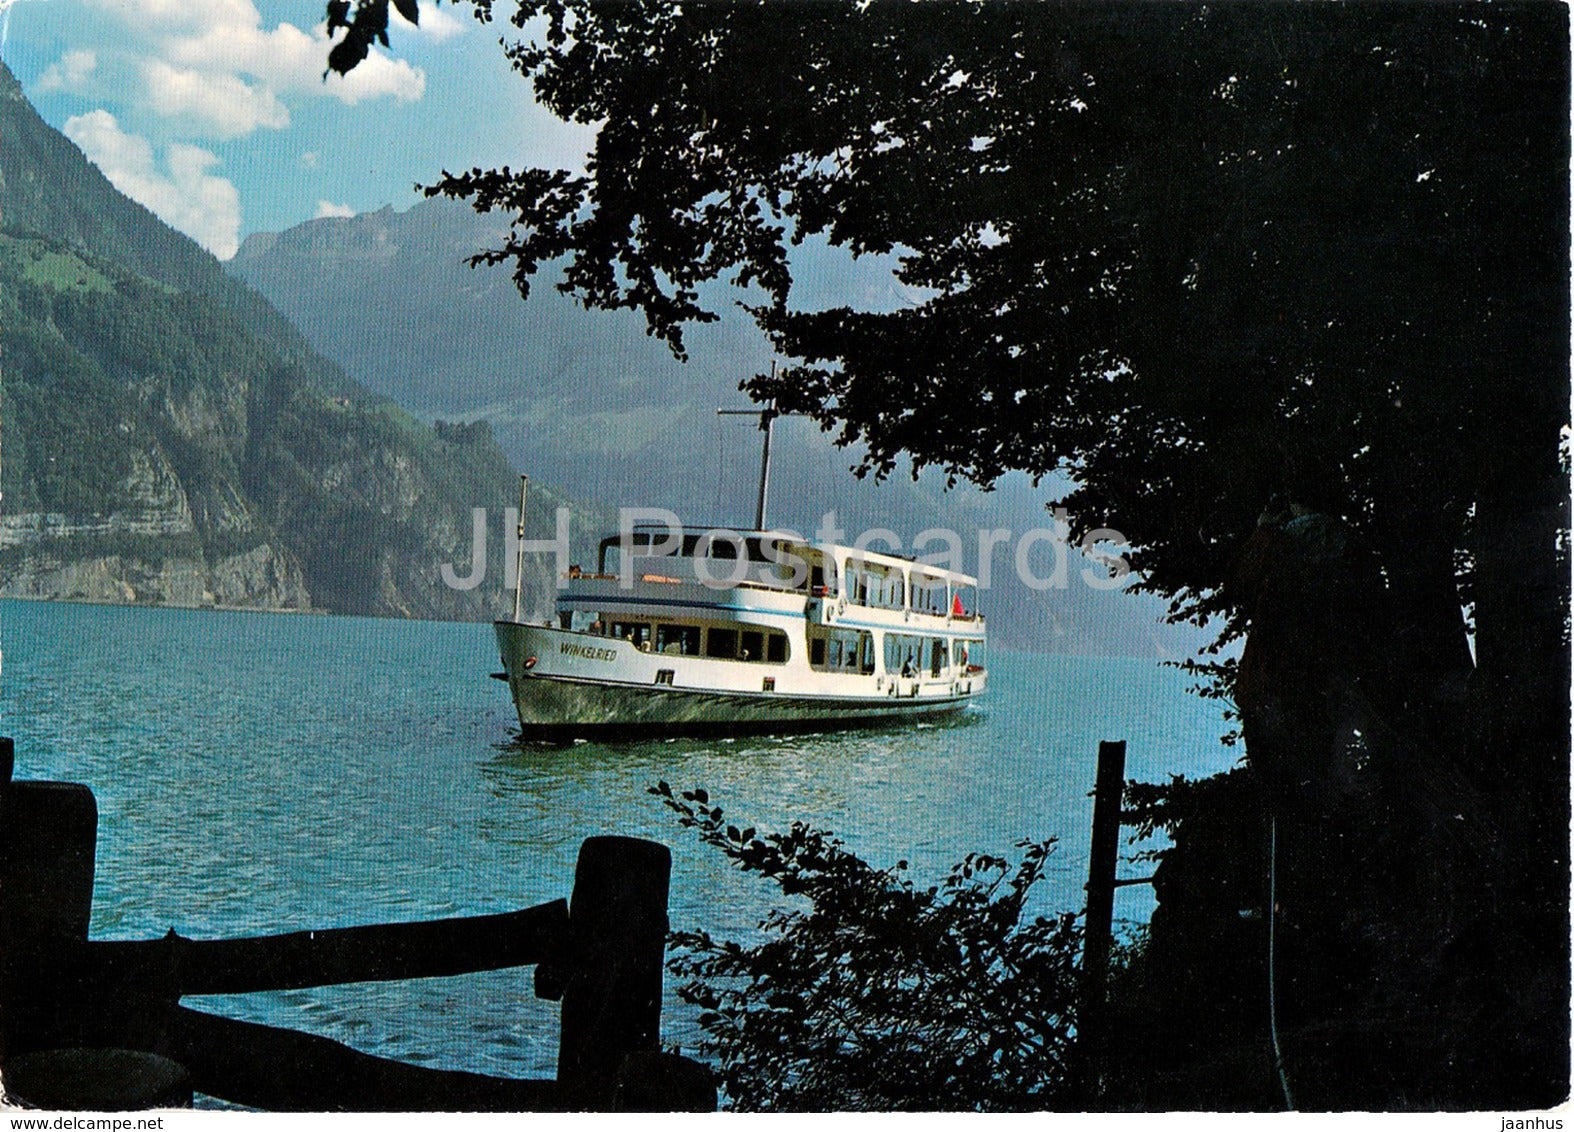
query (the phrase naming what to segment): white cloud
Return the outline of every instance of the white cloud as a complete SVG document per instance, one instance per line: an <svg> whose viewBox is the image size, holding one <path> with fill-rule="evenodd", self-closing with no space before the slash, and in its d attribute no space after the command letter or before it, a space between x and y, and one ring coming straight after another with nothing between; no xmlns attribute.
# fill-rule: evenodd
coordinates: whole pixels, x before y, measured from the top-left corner
<svg viewBox="0 0 1574 1132"><path fill-rule="evenodd" d="M410 102L420 100L425 92L425 72L405 61L374 53L354 69L348 76L330 75L325 84L313 76L322 90L349 105L380 97L394 97L397 101ZM325 59L328 51L327 42L324 38L320 57Z"/></svg>
<svg viewBox="0 0 1574 1132"><path fill-rule="evenodd" d="M65 53L60 60L48 67L40 77L37 84L39 91L79 91L97 68L97 53L91 50L73 50Z"/></svg>
<svg viewBox="0 0 1574 1132"><path fill-rule="evenodd" d="M232 139L262 128L281 129L289 124L289 99L330 97L351 105L378 98L415 102L425 95L425 72L406 61L375 51L348 76L323 76L331 43L323 22L307 30L285 21L267 29L253 0L82 0L103 13L99 35L118 23L115 51L134 56L145 83L144 106L202 136ZM430 31L423 11L423 33L438 39L453 34L459 22L434 8ZM320 2L306 9L321 12Z"/></svg>
<svg viewBox="0 0 1574 1132"><path fill-rule="evenodd" d="M430 2L419 2L418 7L419 23L413 26L393 5L389 6L390 24L392 29L406 34L415 33L433 42L443 42L460 34L464 29L464 25L447 11Z"/></svg>
<svg viewBox="0 0 1574 1132"><path fill-rule="evenodd" d="M356 215L355 210L348 205L336 203L326 200L318 200L315 218L319 219L326 218L348 218Z"/></svg>
<svg viewBox="0 0 1574 1132"><path fill-rule="evenodd" d="M419 7L419 33L433 42L445 42L462 33L465 25L445 9L430 3L421 3Z"/></svg>
<svg viewBox="0 0 1574 1132"><path fill-rule="evenodd" d="M96 7L156 33L199 30L206 27L234 25L249 20L257 23L260 19L252 0L93 0Z"/></svg>
<svg viewBox="0 0 1574 1132"><path fill-rule="evenodd" d="M145 138L124 132L113 115L100 109L67 120L63 131L98 166L115 187L150 210L162 220L197 241L222 260L233 256L239 245L240 212L239 195L232 182L208 172L219 160L213 153L193 145L179 143L166 146L164 168L155 159L153 148Z"/></svg>
<svg viewBox="0 0 1574 1132"><path fill-rule="evenodd" d="M162 117L176 119L191 124L201 133L226 139L248 135L261 127L281 129L289 125L289 111L273 92L265 86L249 84L235 74L176 68L160 60L149 60L143 68L144 92L150 106Z"/></svg>

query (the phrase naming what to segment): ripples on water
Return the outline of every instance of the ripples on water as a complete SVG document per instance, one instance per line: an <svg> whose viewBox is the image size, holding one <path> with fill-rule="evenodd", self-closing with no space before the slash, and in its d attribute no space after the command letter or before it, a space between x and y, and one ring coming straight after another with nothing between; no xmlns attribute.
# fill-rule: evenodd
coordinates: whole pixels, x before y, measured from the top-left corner
<svg viewBox="0 0 1574 1132"><path fill-rule="evenodd" d="M1224 727L1215 706L1185 694L1187 678L1148 659L1047 657L992 649L991 691L981 704L945 723L901 729L747 738L549 745L522 743L504 686L486 676L498 666L490 626L0 602L4 646L3 727L17 740L18 778L58 778L91 785L101 809L93 926L95 938L146 938L168 930L208 937L510 910L570 894L576 848L586 836L609 833L655 838L674 849L672 924L746 937L770 904L772 891L727 869L719 854L699 846L646 789L662 778L677 788L703 786L740 823L774 831L797 819L830 828L877 866L908 859L914 881L928 884L969 851L1012 855L1017 840L1061 836L1044 899L1050 909L1080 908L1097 741L1128 739L1127 776L1151 780L1228 768L1234 756L1217 741ZM322 1034L366 1051L432 1065L528 1077L554 1074L557 1006L533 999L529 971L188 1000L200 1008ZM696 1036L687 1011L669 997L664 1036L687 1044ZM1152 899L1143 887L1121 890L1116 915L1145 918Z"/></svg>

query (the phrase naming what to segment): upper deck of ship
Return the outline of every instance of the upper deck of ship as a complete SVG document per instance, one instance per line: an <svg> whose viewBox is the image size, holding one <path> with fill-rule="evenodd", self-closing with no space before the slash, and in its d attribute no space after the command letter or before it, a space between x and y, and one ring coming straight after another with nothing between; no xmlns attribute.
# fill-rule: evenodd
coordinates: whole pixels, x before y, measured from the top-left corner
<svg viewBox="0 0 1574 1132"><path fill-rule="evenodd" d="M981 622L975 577L914 558L830 542L816 542L784 531L655 526L639 527L601 540L595 573L571 567L560 603L579 604L618 589L626 599L644 595L669 601L684 591L667 587L705 587L713 596L717 590L735 591L734 598L754 598L762 608L785 610L794 596L809 601L827 601L895 614L893 623L914 615L949 622ZM619 560L614 567L609 560L616 553Z"/></svg>

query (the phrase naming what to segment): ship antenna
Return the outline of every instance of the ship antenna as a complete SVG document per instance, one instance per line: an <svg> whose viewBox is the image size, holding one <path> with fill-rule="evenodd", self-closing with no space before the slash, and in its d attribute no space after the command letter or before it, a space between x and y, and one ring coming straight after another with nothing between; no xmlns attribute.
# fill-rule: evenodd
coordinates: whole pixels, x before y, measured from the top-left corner
<svg viewBox="0 0 1574 1132"><path fill-rule="evenodd" d="M761 411L761 428L763 432L762 457L755 522L755 530L766 530L765 521L769 488L770 452L774 421L777 414L773 407Z"/></svg>
<svg viewBox="0 0 1574 1132"><path fill-rule="evenodd" d="M529 480L528 475L522 475L516 533L515 585L513 611L513 621L519 624L521 617L522 586L523 582L525 519Z"/></svg>
<svg viewBox="0 0 1574 1132"><path fill-rule="evenodd" d="M773 401L762 409L716 409L718 415L731 415L754 416L758 418L763 435L761 466L754 530L766 531L765 524L769 489L770 455L774 420L779 417L801 415L781 412ZM775 377L776 365L774 359L771 364L771 376Z"/></svg>

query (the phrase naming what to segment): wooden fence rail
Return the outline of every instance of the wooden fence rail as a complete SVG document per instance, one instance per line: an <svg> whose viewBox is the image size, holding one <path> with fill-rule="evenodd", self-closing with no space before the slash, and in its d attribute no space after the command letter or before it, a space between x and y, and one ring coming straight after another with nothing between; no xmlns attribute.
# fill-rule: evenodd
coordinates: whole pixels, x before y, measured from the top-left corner
<svg viewBox="0 0 1574 1132"><path fill-rule="evenodd" d="M589 838L581 848L571 898L503 914L297 932L242 939L198 941L173 934L147 941L89 941L98 810L91 790L77 784L13 781L11 740L0 739L0 1077L11 1098L43 1108L124 1108L169 1104L196 1091L240 1104L283 1111L526 1111L627 1108L713 1110L716 1092L704 1067L659 1051L662 965L666 934L670 855L664 845L620 836ZM535 965L538 997L563 1000L557 1080L523 1080L422 1067L364 1054L327 1038L209 1015L180 1005L181 996L287 989L352 982L442 976Z"/></svg>
<svg viewBox="0 0 1574 1132"><path fill-rule="evenodd" d="M222 994L291 989L359 982L448 976L537 964L554 958L568 928L568 901L560 899L519 911L481 916L310 931L240 939L194 940L172 933L158 940L91 942L84 945L88 963L168 970L179 995Z"/></svg>
<svg viewBox="0 0 1574 1132"><path fill-rule="evenodd" d="M194 1090L235 1103L277 1111L562 1111L576 1107L575 1098L556 1081L515 1079L419 1066L366 1054L332 1040L287 1029L216 1016L177 1006L170 1017L167 1054L190 1070Z"/></svg>

